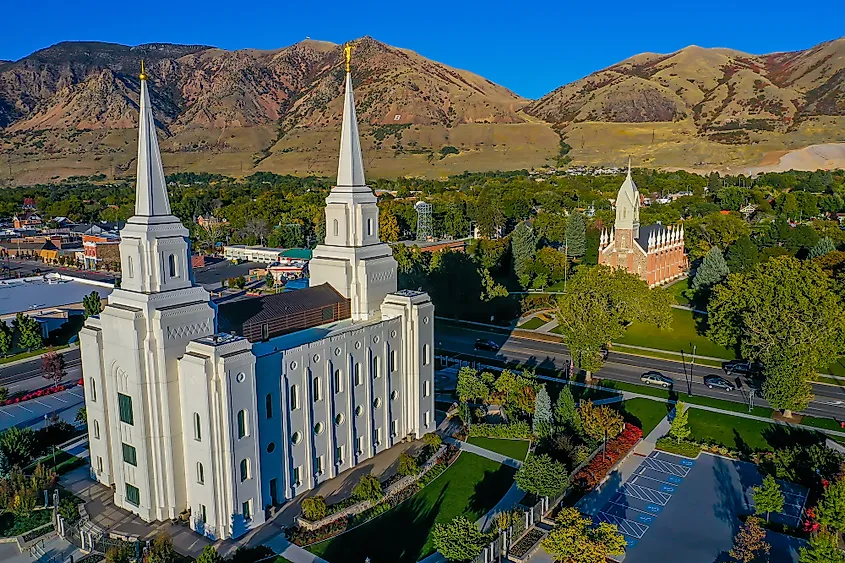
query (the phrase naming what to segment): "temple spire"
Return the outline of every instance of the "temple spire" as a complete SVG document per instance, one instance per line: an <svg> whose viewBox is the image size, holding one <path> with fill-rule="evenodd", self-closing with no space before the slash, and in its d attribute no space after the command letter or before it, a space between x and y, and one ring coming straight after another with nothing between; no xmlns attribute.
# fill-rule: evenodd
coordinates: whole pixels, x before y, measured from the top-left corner
<svg viewBox="0 0 845 563"><path fill-rule="evenodd" d="M141 64L140 83L140 100L139 133L136 184L136 196L135 215L140 217L169 216L171 212L165 179L155 127L155 123L149 97L146 75L143 60Z"/></svg>
<svg viewBox="0 0 845 563"><path fill-rule="evenodd" d="M340 187L361 187L366 186L361 148L360 144L350 68L352 46L347 45L343 48L346 59L346 74L339 163L336 185Z"/></svg>

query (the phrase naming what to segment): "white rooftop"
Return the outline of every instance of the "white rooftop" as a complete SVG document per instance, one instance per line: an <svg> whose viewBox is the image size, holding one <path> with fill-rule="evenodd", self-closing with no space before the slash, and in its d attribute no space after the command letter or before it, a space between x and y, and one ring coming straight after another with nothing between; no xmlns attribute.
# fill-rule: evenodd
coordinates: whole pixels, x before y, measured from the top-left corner
<svg viewBox="0 0 845 563"><path fill-rule="evenodd" d="M107 297L114 289L72 280L48 281L41 277L20 279L0 281L0 315L6 315L20 312L35 311L80 303L84 297L94 291L98 292L101 297Z"/></svg>

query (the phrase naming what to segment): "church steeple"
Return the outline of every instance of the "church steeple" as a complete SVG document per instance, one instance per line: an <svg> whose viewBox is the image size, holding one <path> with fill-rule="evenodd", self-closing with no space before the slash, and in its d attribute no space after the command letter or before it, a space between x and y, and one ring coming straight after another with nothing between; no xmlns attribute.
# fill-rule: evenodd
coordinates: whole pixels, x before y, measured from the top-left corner
<svg viewBox="0 0 845 563"><path fill-rule="evenodd" d="M629 230L633 231L633 238L636 239L639 235L639 218L640 202L639 193L631 175L631 164L629 158L627 174L618 192L615 204L616 206L616 219L614 227L618 230Z"/></svg>
<svg viewBox="0 0 845 563"><path fill-rule="evenodd" d="M140 106L136 190L136 200L135 215L140 217L167 216L171 215L166 183L156 134L154 118L147 85L147 75L142 61L142 67L140 75Z"/></svg>
<svg viewBox="0 0 845 563"><path fill-rule="evenodd" d="M366 187L360 143L350 67L351 61L351 45L345 45L344 50L346 58L346 68L344 101L339 162L337 180L337 187Z"/></svg>

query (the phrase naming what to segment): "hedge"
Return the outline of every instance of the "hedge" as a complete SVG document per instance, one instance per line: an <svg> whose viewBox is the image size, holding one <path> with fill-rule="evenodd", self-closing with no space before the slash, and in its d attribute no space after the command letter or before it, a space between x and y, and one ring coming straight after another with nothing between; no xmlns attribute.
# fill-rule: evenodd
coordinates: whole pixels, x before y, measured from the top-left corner
<svg viewBox="0 0 845 563"><path fill-rule="evenodd" d="M596 486L609 472L618 460L625 456L639 441L642 437L642 429L631 424L626 424L622 434L607 442L606 454L602 451L598 452L589 463L576 474L573 481L577 488L583 491L589 490Z"/></svg>
<svg viewBox="0 0 845 563"><path fill-rule="evenodd" d="M672 438L664 436L658 439L656 443L656 449L670 453L692 458L697 458L701 451L701 447L698 443L690 441L683 441L679 442Z"/></svg>
<svg viewBox="0 0 845 563"><path fill-rule="evenodd" d="M469 437L516 438L528 439L533 436L532 429L528 422L524 421L519 421L506 424L474 424L469 427Z"/></svg>

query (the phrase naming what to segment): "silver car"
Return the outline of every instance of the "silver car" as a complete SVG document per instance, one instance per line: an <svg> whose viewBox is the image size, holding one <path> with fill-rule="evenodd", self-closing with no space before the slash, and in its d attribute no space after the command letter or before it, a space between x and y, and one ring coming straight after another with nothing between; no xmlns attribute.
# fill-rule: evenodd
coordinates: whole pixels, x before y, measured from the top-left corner
<svg viewBox="0 0 845 563"><path fill-rule="evenodd" d="M641 375L641 381L646 384L651 385L657 385L666 388L670 388L674 385L674 380L656 371L649 371Z"/></svg>

